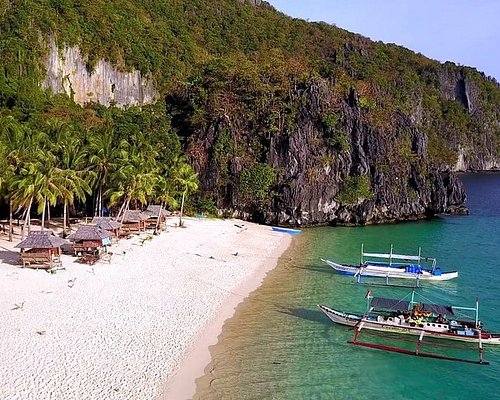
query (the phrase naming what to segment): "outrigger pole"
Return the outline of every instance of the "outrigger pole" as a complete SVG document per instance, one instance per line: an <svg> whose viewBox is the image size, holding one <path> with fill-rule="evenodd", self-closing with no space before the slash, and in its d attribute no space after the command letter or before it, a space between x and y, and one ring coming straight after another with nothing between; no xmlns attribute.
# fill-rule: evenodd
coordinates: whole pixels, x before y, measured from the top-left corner
<svg viewBox="0 0 500 400"><path fill-rule="evenodd" d="M489 362L483 360L483 347L481 337L481 331L478 329L479 341L479 359L478 361L461 358L445 356L443 355L431 353L423 353L419 351L421 347L425 333L425 329L420 329L420 334L415 351L407 350L402 348L377 344L375 343L361 342L357 340L366 321L363 317L354 327L355 331L354 340L346 342L352 345L398 353L408 355L427 358L432 358L441 360L452 361L482 365L489 365Z"/></svg>

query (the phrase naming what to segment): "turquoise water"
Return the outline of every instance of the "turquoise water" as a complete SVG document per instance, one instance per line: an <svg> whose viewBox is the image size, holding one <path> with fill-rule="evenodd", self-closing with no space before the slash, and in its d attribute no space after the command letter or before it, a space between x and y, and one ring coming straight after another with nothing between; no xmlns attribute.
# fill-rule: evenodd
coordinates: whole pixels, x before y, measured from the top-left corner
<svg viewBox="0 0 500 400"><path fill-rule="evenodd" d="M463 175L471 216L445 216L422 222L353 228L331 227L308 229L295 239L289 251L282 257L277 268L270 273L261 287L239 306L235 317L226 322L218 344L211 348L212 361L204 377L197 381L197 399L436 399L500 399L500 349L487 346L484 358L492 364L487 366L420 358L356 347L345 343L354 336L352 330L332 324L315 306L320 303L351 311L364 311L367 286L354 285L351 278L335 274L329 267L321 263L320 258L331 258L344 262L359 261L360 244L364 243L366 250L384 252L393 244L397 252L410 254L418 252L419 245L424 255L436 257L443 270L459 270L460 276L456 280L440 284L428 284L417 292L431 301L446 304L474 306L476 296L480 296L480 318L490 330L500 332L500 189L500 174ZM371 287L372 293L379 296L404 297L410 289ZM424 350L475 359L478 353L471 350L429 348ZM414 343L386 342L386 344L414 347ZM367 336L366 341L381 340Z"/></svg>

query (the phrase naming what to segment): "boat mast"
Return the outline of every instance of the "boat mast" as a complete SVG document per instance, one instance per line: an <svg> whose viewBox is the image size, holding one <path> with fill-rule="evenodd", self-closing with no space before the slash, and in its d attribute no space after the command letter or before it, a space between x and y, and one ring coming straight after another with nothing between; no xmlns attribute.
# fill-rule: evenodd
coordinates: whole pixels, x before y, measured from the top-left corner
<svg viewBox="0 0 500 400"><path fill-rule="evenodd" d="M476 297L476 307L475 318L475 322L476 328L478 328L479 314L478 316L479 310L479 297Z"/></svg>

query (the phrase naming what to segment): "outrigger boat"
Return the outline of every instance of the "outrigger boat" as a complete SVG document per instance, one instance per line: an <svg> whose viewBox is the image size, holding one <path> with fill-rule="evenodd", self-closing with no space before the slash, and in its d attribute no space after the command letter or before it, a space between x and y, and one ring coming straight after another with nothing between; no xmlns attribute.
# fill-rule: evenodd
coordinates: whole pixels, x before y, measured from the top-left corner
<svg viewBox="0 0 500 400"><path fill-rule="evenodd" d="M323 259L321 260L331 266L337 273L356 277L358 284L362 277L368 277L385 278L388 285L389 278L404 279L411 279L417 282L421 280L438 282L453 279L458 277L458 271L443 272L440 267L436 265L436 258L422 257L420 247L417 255L404 255L394 253L392 244L389 253L371 253L365 252L362 244L361 251L360 265L346 264L342 264L332 260ZM429 267L422 266L424 262L430 263ZM377 261L382 259L385 261Z"/></svg>
<svg viewBox="0 0 500 400"><path fill-rule="evenodd" d="M326 314L330 320L338 324L356 328L354 340L347 342L354 345L378 349L411 355L449 360L484 364L488 364L483 358L483 344L500 345L500 333L492 333L484 329L482 322L478 320L479 304L477 299L475 307L462 307L415 302L414 298L415 292L412 292L410 301L392 299L388 298L372 297L369 290L367 296L367 312L364 314L343 312L323 305L318 305L322 312ZM420 351L424 338L453 341L457 341L477 344L479 353L479 361L457 358L436 354L424 353ZM357 341L362 329L373 331L380 333L385 332L400 335L409 335L418 336L417 346L414 351L408 350L402 348ZM475 315L474 320L457 320L454 313L460 310L474 311Z"/></svg>
<svg viewBox="0 0 500 400"><path fill-rule="evenodd" d="M273 231L290 234L291 235L296 235L301 233L301 230L299 229L288 228L282 227L273 226L272 229Z"/></svg>

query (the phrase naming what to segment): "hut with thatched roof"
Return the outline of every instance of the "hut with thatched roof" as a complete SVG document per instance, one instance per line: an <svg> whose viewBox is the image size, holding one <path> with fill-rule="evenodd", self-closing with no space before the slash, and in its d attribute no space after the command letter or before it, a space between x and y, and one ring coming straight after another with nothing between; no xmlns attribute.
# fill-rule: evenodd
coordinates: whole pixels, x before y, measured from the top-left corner
<svg viewBox="0 0 500 400"><path fill-rule="evenodd" d="M166 222L167 217L170 215L170 212L166 210L160 205L148 205L147 209L143 212L149 217L146 221L146 227L151 229L155 229L158 223L159 227Z"/></svg>
<svg viewBox="0 0 500 400"><path fill-rule="evenodd" d="M122 221L122 225L120 231L120 235L127 235L131 233L139 233L146 230L146 220L148 219L148 215L139 210L127 210L124 214Z"/></svg>
<svg viewBox="0 0 500 400"><path fill-rule="evenodd" d="M75 233L68 236L68 238L72 243L74 251L77 256L88 254L95 255L99 255L101 251L111 244L111 233L95 225L80 225Z"/></svg>
<svg viewBox="0 0 500 400"><path fill-rule="evenodd" d="M20 256L20 260L24 267L34 264L38 267L47 268L51 269L55 267L60 266L61 246L69 242L57 236L51 231L31 231L25 239L14 247L21 249Z"/></svg>
<svg viewBox="0 0 500 400"><path fill-rule="evenodd" d="M115 220L110 217L93 217L91 224L92 222L92 224L97 226L106 231L111 232L112 236L118 238L120 233L120 229L122 225L122 224Z"/></svg>

